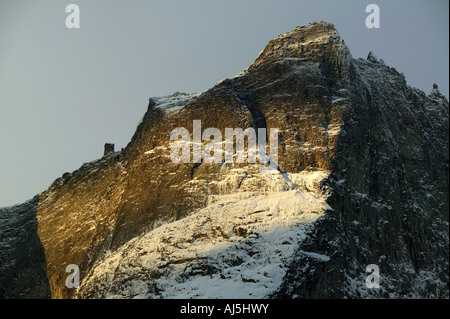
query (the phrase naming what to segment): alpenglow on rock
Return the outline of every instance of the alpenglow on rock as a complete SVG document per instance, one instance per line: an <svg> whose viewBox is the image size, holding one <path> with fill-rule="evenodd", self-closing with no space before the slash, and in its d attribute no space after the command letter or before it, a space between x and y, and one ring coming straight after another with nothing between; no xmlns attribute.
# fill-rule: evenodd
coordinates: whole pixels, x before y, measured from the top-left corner
<svg viewBox="0 0 450 319"><path fill-rule="evenodd" d="M296 28L273 39L247 69L233 78L222 80L209 90L194 94L176 93L170 96L151 98L146 112L129 144L119 152L105 152L104 156L56 179L50 187L24 204L0 209L0 297L7 298L362 298L449 298L449 107L448 102L435 85L429 95L408 86L403 75L370 53L367 59L354 59L332 24L318 22ZM201 120L203 128L216 127L224 134L225 128L278 128L278 171L261 175L259 164L171 163L169 133L178 126L192 132L193 120ZM66 268L70 264L79 265L81 287L69 289L65 286ZM366 266L376 264L380 272L380 287L372 290L366 286Z"/></svg>

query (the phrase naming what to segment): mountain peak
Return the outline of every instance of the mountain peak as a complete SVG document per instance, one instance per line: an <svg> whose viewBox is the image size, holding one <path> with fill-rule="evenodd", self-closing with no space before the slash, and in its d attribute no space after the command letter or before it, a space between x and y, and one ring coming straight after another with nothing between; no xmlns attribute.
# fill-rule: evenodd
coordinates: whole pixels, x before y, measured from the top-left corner
<svg viewBox="0 0 450 319"><path fill-rule="evenodd" d="M331 23L321 21L317 22L312 22L308 25L298 26L293 29L278 36L278 39L293 37L300 37L304 39L308 39L311 41L315 41L313 40L321 38L324 36L334 36L338 34L335 26Z"/></svg>
<svg viewBox="0 0 450 319"><path fill-rule="evenodd" d="M246 71L263 68L272 69L272 67L281 65L290 66L289 69L313 64L317 64L323 66L334 74L339 77L349 69L352 59L350 51L341 37L333 24L324 22L313 22L304 26L299 26L271 40L252 65Z"/></svg>
<svg viewBox="0 0 450 319"><path fill-rule="evenodd" d="M297 58L301 59L316 58L327 54L336 50L340 51L343 49L349 53L349 52L333 24L324 22L313 22L304 26L298 26L290 31L280 35L276 38L270 41L263 51L260 54L253 64L255 66L264 62L273 62L277 60L288 58Z"/></svg>
<svg viewBox="0 0 450 319"><path fill-rule="evenodd" d="M434 85L430 95L409 87L404 77L393 68L384 65L371 53L367 59L354 59L331 23L315 22L282 34L270 42L248 70L201 93L182 93L150 98L148 108L129 144L121 151L113 153L113 145L106 146L107 155L57 179L52 185L29 202L0 210L0 298L278 298L448 298L449 261L448 196L448 102ZM261 174L264 162L249 162L250 133L244 143L245 132L258 132L258 148L268 146L260 143L260 128L276 132L274 140L270 137L269 158L276 158L278 170ZM364 289L363 275L368 263L374 263L384 271L380 289ZM75 290L67 285L67 263L79 266L80 286ZM188 163L172 161L172 153L178 153L177 145L190 155ZM176 128L181 128L188 140L171 140ZM209 150L216 152L221 156L216 163L205 160ZM203 159L193 162L194 145L199 146ZM227 144L231 145L232 162L226 160ZM247 153L247 160L237 162L238 153ZM234 132L230 144L226 137L231 127ZM216 128L220 132L208 135L207 128ZM194 121L201 121L200 130L195 128ZM239 139L244 144L239 152Z"/></svg>

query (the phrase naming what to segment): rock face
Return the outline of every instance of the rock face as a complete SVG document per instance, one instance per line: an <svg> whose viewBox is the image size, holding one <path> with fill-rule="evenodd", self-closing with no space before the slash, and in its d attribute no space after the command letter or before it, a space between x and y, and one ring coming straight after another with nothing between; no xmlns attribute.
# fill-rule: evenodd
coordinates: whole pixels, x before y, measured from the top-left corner
<svg viewBox="0 0 450 319"><path fill-rule="evenodd" d="M0 220L0 284L0 297L5 298L48 298L51 296L49 283L47 277L46 269L47 267L44 253L44 249L37 234L38 224L36 218L38 202L38 195L34 198L20 205L16 205L11 207L1 209Z"/></svg>
<svg viewBox="0 0 450 319"><path fill-rule="evenodd" d="M320 22L296 28L271 41L251 66L235 77L221 81L205 92L193 94L176 93L170 96L149 99L148 109L129 144L121 152L107 151L103 157L59 178L46 190L25 204L0 209L1 297L104 298L240 297L275 298L449 298L449 264L448 191L449 103L435 85L429 95L408 86L403 76L370 53L367 59L354 59L332 24ZM278 171L260 174L260 164L173 163L170 159L170 131L179 126L193 133L193 120L201 120L202 128L216 127L224 134L225 128L278 128ZM71 290L65 286L67 264L80 265L81 287ZM380 289L369 289L365 286L366 268L371 263L380 267Z"/></svg>

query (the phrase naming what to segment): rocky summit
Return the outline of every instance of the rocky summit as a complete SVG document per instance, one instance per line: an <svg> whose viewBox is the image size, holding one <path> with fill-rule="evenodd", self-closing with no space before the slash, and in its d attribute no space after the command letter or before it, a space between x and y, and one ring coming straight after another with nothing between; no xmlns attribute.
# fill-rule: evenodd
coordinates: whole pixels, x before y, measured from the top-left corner
<svg viewBox="0 0 450 319"><path fill-rule="evenodd" d="M194 94L176 93L170 96L150 98L147 110L128 145L119 152L110 144L105 146L104 156L56 179L49 188L23 204L0 209L0 297L7 298L449 298L449 103L435 84L429 94L408 86L404 76L371 53L364 59L354 59L332 23L318 22L296 28L273 39L246 70L232 78L222 80L209 90ZM181 126L193 134L193 120L201 120L202 129L213 127L225 134L225 128L278 128L278 167L269 173L261 173L261 163L174 163L169 155L174 142L169 137L173 129ZM79 266L79 288L66 285L68 264ZM366 286L368 264L379 267L379 288Z"/></svg>

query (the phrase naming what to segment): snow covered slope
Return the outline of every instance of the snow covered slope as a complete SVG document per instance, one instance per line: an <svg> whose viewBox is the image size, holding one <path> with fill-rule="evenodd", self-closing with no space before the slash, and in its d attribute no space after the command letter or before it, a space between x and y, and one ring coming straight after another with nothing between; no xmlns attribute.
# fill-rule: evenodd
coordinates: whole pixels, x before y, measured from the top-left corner
<svg viewBox="0 0 450 319"><path fill-rule="evenodd" d="M195 213L180 220L162 226L132 240L97 263L83 283L78 298L94 297L99 298L265 298L278 289L299 243L305 239L317 220L323 216L325 211L331 209L326 202L326 195L320 191L320 182L329 175L325 171L317 171L294 174L257 174L247 176L241 184L240 191L230 194L211 196L209 204ZM303 252L325 263L330 257L313 252ZM242 169L229 171L229 179L237 178L246 172ZM256 183L264 186L254 191L241 191Z"/></svg>

